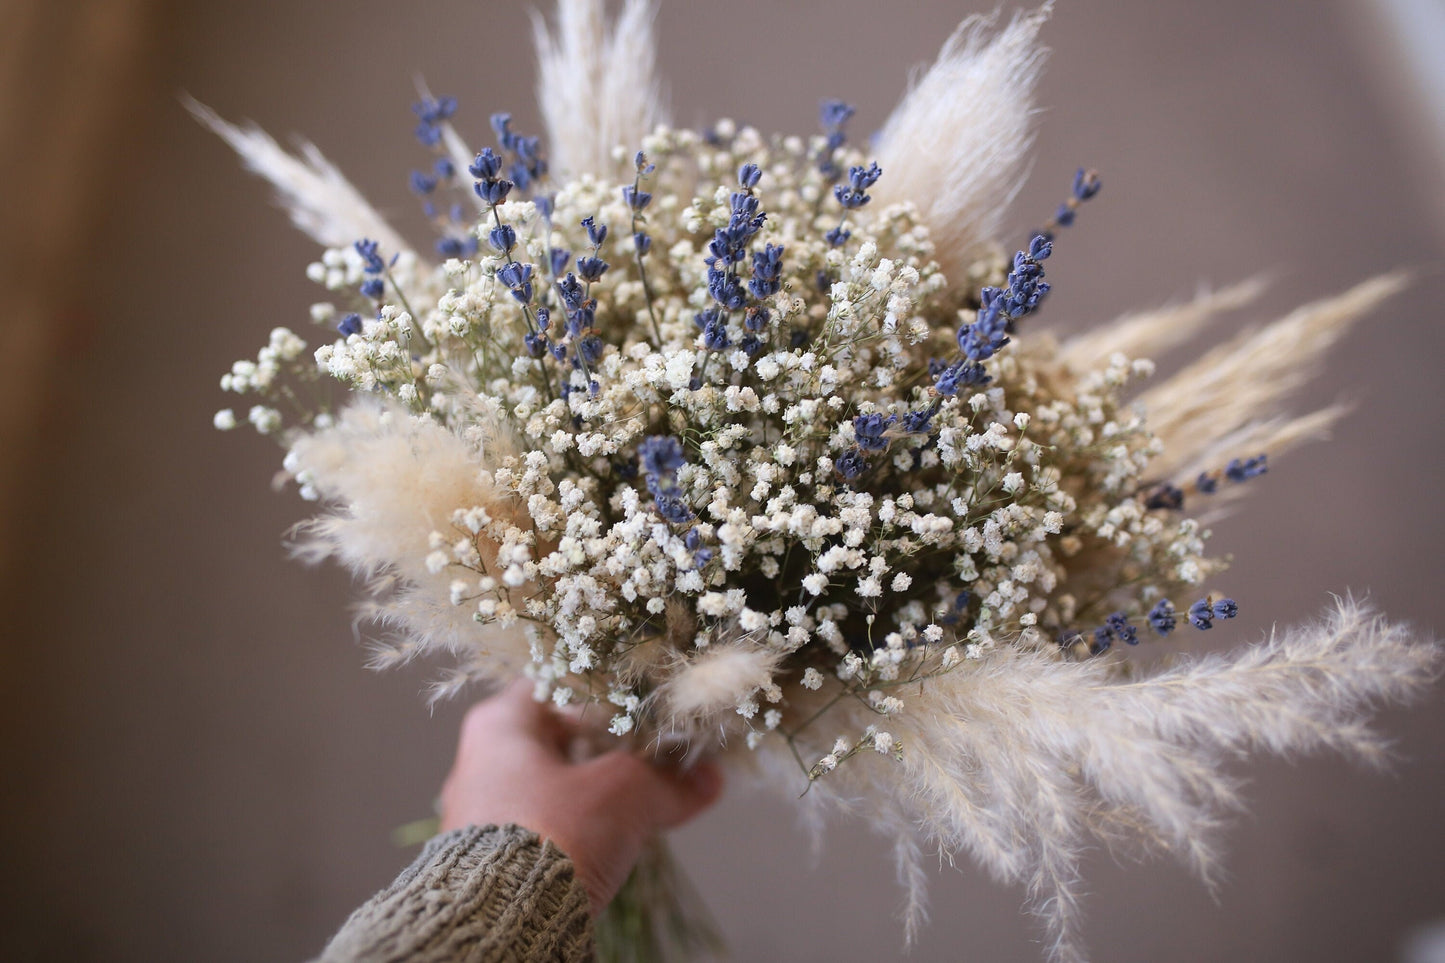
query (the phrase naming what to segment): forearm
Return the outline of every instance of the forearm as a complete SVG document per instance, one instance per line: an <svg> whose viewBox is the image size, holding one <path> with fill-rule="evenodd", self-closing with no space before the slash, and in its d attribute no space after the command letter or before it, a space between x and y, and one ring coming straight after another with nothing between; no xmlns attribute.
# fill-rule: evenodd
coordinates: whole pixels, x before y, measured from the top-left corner
<svg viewBox="0 0 1445 963"><path fill-rule="evenodd" d="M535 961L586 961L594 956L587 893L576 880L570 859L529 830L509 825L462 828L437 836L396 880L353 913L315 963L406 961L410 963L531 963Z"/></svg>

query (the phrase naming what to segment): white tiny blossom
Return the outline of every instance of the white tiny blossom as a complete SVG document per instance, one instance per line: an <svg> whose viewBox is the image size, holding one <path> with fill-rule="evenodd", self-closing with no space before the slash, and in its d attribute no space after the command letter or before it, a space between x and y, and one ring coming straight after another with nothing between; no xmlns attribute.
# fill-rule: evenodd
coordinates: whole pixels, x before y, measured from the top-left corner
<svg viewBox="0 0 1445 963"><path fill-rule="evenodd" d="M725 593L717 592L708 592L699 598L697 604L698 611L702 614L717 618L731 614L733 610L729 598Z"/></svg>
<svg viewBox="0 0 1445 963"><path fill-rule="evenodd" d="M266 406L257 405L252 407L248 413L248 420L260 434L267 435L276 432L282 424L282 417L279 411Z"/></svg>
<svg viewBox="0 0 1445 963"><path fill-rule="evenodd" d="M894 715L903 710L903 703L898 697L884 695L876 690L870 694L870 702L879 713L886 715Z"/></svg>
<svg viewBox="0 0 1445 963"><path fill-rule="evenodd" d="M769 624L767 614L744 608L739 615L739 627L746 632L760 632L765 630Z"/></svg>

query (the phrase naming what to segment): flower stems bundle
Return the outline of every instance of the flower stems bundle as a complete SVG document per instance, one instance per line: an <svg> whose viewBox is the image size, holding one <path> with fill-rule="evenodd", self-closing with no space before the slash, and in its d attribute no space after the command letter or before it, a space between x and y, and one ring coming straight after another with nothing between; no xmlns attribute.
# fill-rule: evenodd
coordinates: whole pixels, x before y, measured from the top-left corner
<svg viewBox="0 0 1445 963"><path fill-rule="evenodd" d="M1240 751L1330 748L1375 757L1368 710L1412 693L1431 677L1437 650L1347 599L1317 626L1150 674L1131 671L1127 652L1226 624L1239 611L1200 517L1224 510L1293 445L1322 433L1339 409L1287 418L1279 405L1351 321L1401 287L1401 276L1377 278L1222 346L1159 386L1148 359L1257 293L1250 283L1058 344L1032 318L1052 300L1046 265L1102 186L1098 174L1080 169L1055 213L1013 247L996 240L1030 142L1029 117L1044 13L963 25L900 104L869 151L850 139L851 106L826 100L813 135L773 137L724 121L703 132L668 127L658 104L649 4L630 0L612 28L594 0L562 0L556 25L538 22L545 141L492 116L492 142L474 153L453 125L458 103L426 95L416 107L420 165L409 181L437 231L432 253L410 248L312 147L293 158L263 134L196 111L279 189L296 222L325 247L307 273L327 291L312 311L320 344L278 328L254 361L237 362L222 387L254 398L247 420L285 445L285 472L320 508L296 539L303 557L336 559L366 580L366 612L380 629L380 665L441 651L456 661L437 693L528 676L540 698L596 714L612 735L648 747L753 758L766 777L817 805L865 799L872 820L895 838L913 926L924 917L923 851L968 852L1002 879L1023 883L1050 932L1055 959L1078 959L1078 860L1090 840L1175 851L1208 879L1215 866L1211 832L1238 800L1219 763Z"/></svg>

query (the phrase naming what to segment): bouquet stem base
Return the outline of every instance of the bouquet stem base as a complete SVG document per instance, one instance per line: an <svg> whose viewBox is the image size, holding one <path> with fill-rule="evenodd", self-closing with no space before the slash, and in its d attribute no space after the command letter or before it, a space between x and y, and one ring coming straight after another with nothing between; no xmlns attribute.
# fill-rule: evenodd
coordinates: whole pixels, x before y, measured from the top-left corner
<svg viewBox="0 0 1445 963"><path fill-rule="evenodd" d="M617 895L598 917L595 926L598 963L679 963L722 956L725 945L703 901L682 870L665 839L659 836L649 843L637 865Z"/></svg>

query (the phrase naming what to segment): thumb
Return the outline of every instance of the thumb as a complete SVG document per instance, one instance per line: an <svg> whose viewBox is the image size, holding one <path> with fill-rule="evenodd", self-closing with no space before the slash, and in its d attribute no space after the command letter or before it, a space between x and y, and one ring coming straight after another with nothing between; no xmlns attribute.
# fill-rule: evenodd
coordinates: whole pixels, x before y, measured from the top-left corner
<svg viewBox="0 0 1445 963"><path fill-rule="evenodd" d="M645 816L652 829L669 829L687 822L708 807L721 794L723 781L720 768L714 763L705 761L689 769L653 764L625 750L615 750L591 760L587 765L600 769L605 782L612 783L629 808Z"/></svg>
<svg viewBox="0 0 1445 963"><path fill-rule="evenodd" d="M681 825L698 815L718 799L723 790L723 779L720 767L712 761L703 761L688 769L649 767L666 788L659 792L661 805L655 814L660 827L666 829Z"/></svg>

